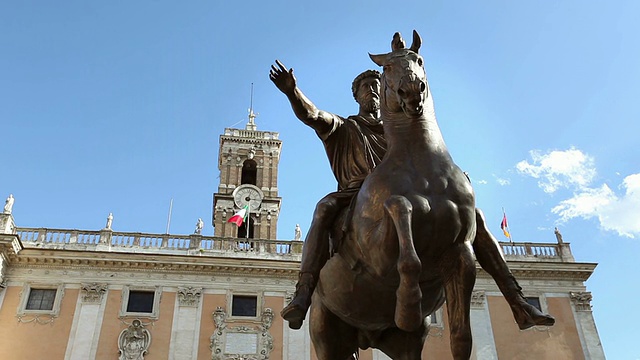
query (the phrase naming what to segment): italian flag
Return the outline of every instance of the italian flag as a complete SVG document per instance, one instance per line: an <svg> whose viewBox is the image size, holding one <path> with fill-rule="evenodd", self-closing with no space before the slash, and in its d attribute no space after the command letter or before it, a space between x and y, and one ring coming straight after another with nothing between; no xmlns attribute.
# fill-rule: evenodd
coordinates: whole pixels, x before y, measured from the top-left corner
<svg viewBox="0 0 640 360"><path fill-rule="evenodd" d="M241 226L246 219L248 214L248 209L249 211L248 205L246 205L231 217L229 218L228 222L233 223L234 223L239 227Z"/></svg>

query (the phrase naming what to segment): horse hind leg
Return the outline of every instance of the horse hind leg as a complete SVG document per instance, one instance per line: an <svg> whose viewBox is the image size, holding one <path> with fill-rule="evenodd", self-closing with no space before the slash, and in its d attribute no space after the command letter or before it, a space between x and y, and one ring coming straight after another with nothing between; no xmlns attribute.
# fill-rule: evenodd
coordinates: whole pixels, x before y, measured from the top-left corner
<svg viewBox="0 0 640 360"><path fill-rule="evenodd" d="M416 331L421 325L423 320L422 316L421 305L422 293L419 284L420 276L422 265L414 246L411 227L412 211L412 205L405 197L395 195L386 200L384 206L387 213L392 220L398 237L399 247L399 255L397 264L397 268L400 278L400 282L396 294L396 304L394 321L397 327L405 331Z"/></svg>
<svg viewBox="0 0 640 360"><path fill-rule="evenodd" d="M446 300L450 327L450 345L454 360L469 359L472 349L472 336L470 322L470 308L471 296L475 282L476 275L475 262L469 244L460 244L446 253L442 260L442 274L445 285Z"/></svg>
<svg viewBox="0 0 640 360"><path fill-rule="evenodd" d="M314 293L309 314L310 334L316 353L317 360L348 360L355 359L354 354L358 353L358 334L356 329L343 321L326 307L318 295Z"/></svg>

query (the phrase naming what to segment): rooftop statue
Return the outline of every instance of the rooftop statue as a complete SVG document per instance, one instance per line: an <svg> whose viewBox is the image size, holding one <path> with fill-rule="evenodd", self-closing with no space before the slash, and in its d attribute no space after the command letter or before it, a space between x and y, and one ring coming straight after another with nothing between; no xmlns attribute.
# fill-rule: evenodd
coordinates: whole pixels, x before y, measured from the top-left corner
<svg viewBox="0 0 640 360"><path fill-rule="evenodd" d="M12 212L12 208L15 200L12 194L11 193L7 199L6 199L3 211L6 214L11 214Z"/></svg>

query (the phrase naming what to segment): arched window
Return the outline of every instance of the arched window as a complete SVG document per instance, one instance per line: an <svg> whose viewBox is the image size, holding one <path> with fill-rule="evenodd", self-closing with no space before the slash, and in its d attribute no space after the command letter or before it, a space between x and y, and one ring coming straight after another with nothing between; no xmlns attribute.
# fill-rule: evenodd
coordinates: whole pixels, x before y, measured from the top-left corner
<svg viewBox="0 0 640 360"><path fill-rule="evenodd" d="M241 178L241 184L248 184L257 185L256 180L257 182L257 163L253 160L246 160L243 164Z"/></svg>

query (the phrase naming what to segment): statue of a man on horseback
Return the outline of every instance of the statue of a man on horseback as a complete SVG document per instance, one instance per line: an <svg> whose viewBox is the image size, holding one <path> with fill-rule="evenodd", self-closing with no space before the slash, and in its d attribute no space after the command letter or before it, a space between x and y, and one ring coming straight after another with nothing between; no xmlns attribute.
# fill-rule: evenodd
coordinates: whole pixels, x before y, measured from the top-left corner
<svg viewBox="0 0 640 360"><path fill-rule="evenodd" d="M271 69L270 78L288 98L297 117L315 130L323 142L338 184L338 191L328 195L318 203L304 246L300 276L293 301L283 310L282 315L293 329L301 328L313 296L311 333L319 359L345 359L358 348L375 347L398 359L418 359L428 328L423 319L438 308L447 299L451 327L454 358L469 358L471 340L468 319L470 294L475 280L475 266L471 249L480 265L493 277L509 304L519 328L524 329L536 325L553 325L554 319L527 303L506 263L496 240L487 229L482 213L476 207L470 181L452 161L438 128L422 60L418 53L422 41L415 31L413 45L407 50L399 34L394 35L391 53L371 56L375 63L384 67L384 74L368 70L354 80L352 90L360 109L358 115L344 118L317 109L298 88L292 71L278 61ZM330 259L329 234L333 236L336 255ZM355 209L355 213L348 212L346 221L338 215L346 208ZM335 243L342 235L344 229L345 240Z"/></svg>

